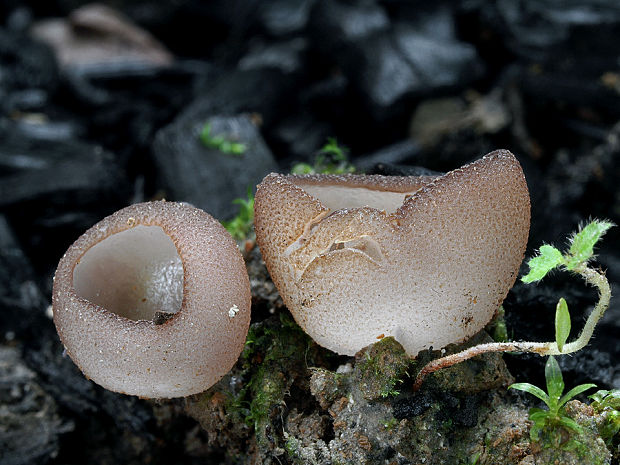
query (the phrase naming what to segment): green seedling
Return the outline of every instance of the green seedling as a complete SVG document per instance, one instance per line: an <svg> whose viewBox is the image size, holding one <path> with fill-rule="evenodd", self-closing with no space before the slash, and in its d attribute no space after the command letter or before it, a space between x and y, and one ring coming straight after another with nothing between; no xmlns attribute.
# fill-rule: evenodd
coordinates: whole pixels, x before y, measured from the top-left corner
<svg viewBox="0 0 620 465"><path fill-rule="evenodd" d="M594 255L594 246L614 224L607 221L593 220L569 238L569 250L563 253L551 245L541 245L538 255L528 260L529 272L521 278L525 284L540 281L550 272L558 268L580 275L587 283L596 287L599 293L599 299L589 316L579 336L572 342L567 342L571 329L571 321L567 303L562 297L556 306L555 325L555 342L498 342L476 345L461 352L431 361L418 373L413 389L418 390L427 375L440 369L448 367L484 353L495 352L530 352L545 356L568 354L580 350L586 346L592 337L594 329L608 307L611 296L611 289L603 271L588 266Z"/></svg>
<svg viewBox="0 0 620 465"><path fill-rule="evenodd" d="M582 430L580 425L572 419L567 416L564 409L566 403L581 393L597 386L591 383L576 386L567 393L563 395L564 387L565 387L562 374L558 364L554 357L550 356L545 366L545 374L547 390L546 393L540 388L529 383L516 383L511 385L508 389L515 389L527 392L542 400L547 405L547 409L533 408L529 410L529 418L533 424L530 430L530 440L539 441L541 432L546 431L550 432L555 438L560 438L561 434L556 434L558 428L562 428L576 432L580 434Z"/></svg>
<svg viewBox="0 0 620 465"><path fill-rule="evenodd" d="M607 409L620 410L620 389L614 389L610 391L608 390L600 390L593 394L588 397L593 400L592 406L597 412L601 412Z"/></svg>
<svg viewBox="0 0 620 465"><path fill-rule="evenodd" d="M203 128L200 134L200 141L207 147L216 149L224 153L238 156L244 154L247 148L245 144L238 142L227 140L224 136L212 134L212 127L211 123L206 123Z"/></svg>
<svg viewBox="0 0 620 465"><path fill-rule="evenodd" d="M221 222L223 225L235 240L243 240L247 238L252 230L254 218L254 196L250 187L248 188L247 199L239 198L233 200L233 203L240 206L238 214L231 220Z"/></svg>
<svg viewBox="0 0 620 465"><path fill-rule="evenodd" d="M298 163L294 165L291 171L292 174L338 174L351 173L355 172L355 167L348 162L348 148L340 146L335 138L328 138L328 142L321 148L316 157L313 165L306 163Z"/></svg>
<svg viewBox="0 0 620 465"><path fill-rule="evenodd" d="M610 391L606 390L600 390L588 397L593 400L591 405L597 413L606 415L604 420L599 429L600 434L608 447L612 448L612 443L620 431L620 389L615 389Z"/></svg>

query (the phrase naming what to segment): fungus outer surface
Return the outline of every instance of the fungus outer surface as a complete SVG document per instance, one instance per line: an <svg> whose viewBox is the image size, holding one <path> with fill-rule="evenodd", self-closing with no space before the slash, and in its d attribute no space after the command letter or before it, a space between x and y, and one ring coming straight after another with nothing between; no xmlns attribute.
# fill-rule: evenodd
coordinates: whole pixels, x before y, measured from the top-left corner
<svg viewBox="0 0 620 465"><path fill-rule="evenodd" d="M210 387L232 368L243 348L250 320L250 287L243 260L234 241L219 223L203 211L186 205L169 202L148 202L124 208L93 226L72 245L60 262L55 275L53 295L54 321L61 339L71 357L87 377L110 390L145 397L177 397L198 393ZM159 313L169 315L161 325L153 321Z"/></svg>
<svg viewBox="0 0 620 465"><path fill-rule="evenodd" d="M470 164L439 177L327 176L268 175L256 193L255 220L257 240L270 273L284 300L300 326L321 345L341 354L353 355L364 347L377 341L379 336L393 336L411 356L432 346L436 349L465 340L483 328L492 317L514 282L524 253L529 231L529 195L521 167L510 151L496 151Z"/></svg>

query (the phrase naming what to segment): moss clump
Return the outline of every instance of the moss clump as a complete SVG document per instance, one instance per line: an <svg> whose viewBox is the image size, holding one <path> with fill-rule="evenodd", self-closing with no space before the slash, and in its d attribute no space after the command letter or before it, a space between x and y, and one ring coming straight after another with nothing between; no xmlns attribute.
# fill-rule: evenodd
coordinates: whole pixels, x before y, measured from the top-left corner
<svg viewBox="0 0 620 465"><path fill-rule="evenodd" d="M274 419L278 421L284 407L284 398L297 378L302 375L301 371L306 364L305 358L312 344L311 340L301 330L287 314L280 314L279 320L272 318L253 325L250 329L242 357L243 377L248 380L239 394L233 400L230 405L242 412L244 421L249 425L254 426L258 446L264 452L279 448L278 435L272 423Z"/></svg>
<svg viewBox="0 0 620 465"><path fill-rule="evenodd" d="M410 360L403 348L393 337L387 337L357 353L354 376L365 399L370 400L398 395L397 387L406 375Z"/></svg>

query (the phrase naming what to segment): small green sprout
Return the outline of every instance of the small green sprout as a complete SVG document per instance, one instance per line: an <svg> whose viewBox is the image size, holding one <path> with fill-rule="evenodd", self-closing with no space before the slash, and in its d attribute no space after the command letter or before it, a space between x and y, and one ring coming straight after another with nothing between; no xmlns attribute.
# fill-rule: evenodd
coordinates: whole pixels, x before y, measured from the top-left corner
<svg viewBox="0 0 620 465"><path fill-rule="evenodd" d="M240 156L245 152L247 148L245 144L228 140L222 135L215 136L211 133L212 129L211 123L206 123L203 128L200 134L200 139L206 147L213 148L227 154Z"/></svg>
<svg viewBox="0 0 620 465"><path fill-rule="evenodd" d="M570 247L568 251L563 254L556 248L550 245L544 245L539 248L539 255L529 260L528 265L530 269L529 273L520 279L525 283L530 283L541 280L548 273L552 270L558 267L563 267L570 271L579 272L594 256L593 249L595 245L601 238L614 224L607 221L593 220L570 238Z"/></svg>
<svg viewBox="0 0 620 465"><path fill-rule="evenodd" d="M348 150L345 146L340 146L335 138L328 138L328 142L321 148L316 157L313 165L306 163L298 163L293 166L291 172L293 174L338 174L351 173L355 172L355 167L348 162Z"/></svg>
<svg viewBox="0 0 620 465"><path fill-rule="evenodd" d="M592 406L597 412L601 412L608 409L620 410L620 389L614 389L610 391L608 390L600 390L593 394L589 396L593 401Z"/></svg>
<svg viewBox="0 0 620 465"><path fill-rule="evenodd" d="M620 431L620 389L615 389L610 391L606 390L600 390L588 397L593 400L591 405L597 413L605 415L605 420L599 428L599 432L607 446L611 448L612 443Z"/></svg>
<svg viewBox="0 0 620 465"><path fill-rule="evenodd" d="M480 458L482 454L482 452L478 452L474 454L473 454L466 463L462 462L458 465L478 465L479 463Z"/></svg>
<svg viewBox="0 0 620 465"><path fill-rule="evenodd" d="M380 420L380 424L384 429L388 431L392 431L399 423L399 421L394 417L389 418L391 419L385 419L381 421Z"/></svg>
<svg viewBox="0 0 620 465"><path fill-rule="evenodd" d="M608 308L611 296L611 288L603 271L589 267L589 262L594 256L594 247L601 238L614 224L607 221L593 220L570 238L570 248L564 253L549 244L540 247L538 255L528 261L529 271L521 280L526 283L538 282L552 270L559 267L579 275L589 284L595 286L599 293L599 299L586 321L578 337L572 342L567 342L571 329L571 321L567 303L562 297L556 306L555 325L555 342L496 342L477 345L460 352L433 360L421 369L417 376L413 387L414 391L420 388L424 379L428 374L464 361L481 354L492 352L530 352L545 356L568 354L582 349L589 343L598 322Z"/></svg>
<svg viewBox="0 0 620 465"><path fill-rule="evenodd" d="M529 418L533 423L530 432L530 438L534 441L540 440L540 433L545 430L551 432L555 430L559 427L572 430L578 433L582 431L581 426L572 419L566 416L564 408L566 403L579 394L589 389L596 387L596 385L591 383L576 386L567 393L562 395L565 388L562 374L558 364L553 356L549 356L548 360L545 366L545 374L547 389L547 394L540 388L529 383L516 383L509 386L509 389L515 389L527 392L542 400L547 406L548 410L537 408L530 409L529 414Z"/></svg>
<svg viewBox="0 0 620 465"><path fill-rule="evenodd" d="M254 196L250 187L248 188L247 199L239 198L232 200L234 204L240 205L239 213L232 220L220 222L223 225L235 240L243 240L247 238L252 229L254 218Z"/></svg>

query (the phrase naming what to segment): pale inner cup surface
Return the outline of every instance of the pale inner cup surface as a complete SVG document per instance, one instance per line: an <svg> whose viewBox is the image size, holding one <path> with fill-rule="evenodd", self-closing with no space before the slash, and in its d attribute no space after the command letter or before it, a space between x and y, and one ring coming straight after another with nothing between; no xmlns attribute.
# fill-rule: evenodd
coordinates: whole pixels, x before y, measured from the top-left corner
<svg viewBox="0 0 620 465"><path fill-rule="evenodd" d="M366 206L384 211L389 214L393 213L402 205L406 198L416 192L416 190L405 192L395 192L370 189L362 187L356 187L329 185L319 185L300 183L296 184L309 194L317 199L328 208L333 211L339 210L345 208L357 208Z"/></svg>
<svg viewBox="0 0 620 465"><path fill-rule="evenodd" d="M177 313L182 306L184 277L182 261L177 249L172 240L161 227L138 225L132 228L112 235L88 249L75 266L73 273L73 285L77 295L114 313L132 320L153 320L158 312Z"/></svg>

